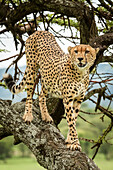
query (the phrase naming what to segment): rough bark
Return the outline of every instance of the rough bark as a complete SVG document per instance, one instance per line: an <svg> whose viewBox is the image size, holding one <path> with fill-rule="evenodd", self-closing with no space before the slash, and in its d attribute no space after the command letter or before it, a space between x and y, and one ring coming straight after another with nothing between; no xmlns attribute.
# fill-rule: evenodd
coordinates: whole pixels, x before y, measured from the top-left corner
<svg viewBox="0 0 113 170"><path fill-rule="evenodd" d="M32 152L35 156L40 165L41 165L47 169L54 170L62 169L63 170L89 170L89 169L93 170L97 170L99 169L91 159L87 157L85 153L77 151L71 151L67 149L65 144L65 140L60 131L56 128L54 124L49 124L42 122L40 115L40 111L38 105L38 104L35 100L33 108L33 114L34 118L31 124L29 125L24 122L22 118L24 112L25 106L25 102L21 102L11 105L10 105L9 101L6 101L1 99L0 102L0 123L6 130L9 134L13 134L16 141L22 141Z"/></svg>
<svg viewBox="0 0 113 170"><path fill-rule="evenodd" d="M94 47L99 47L101 51L103 51L109 47L109 44L110 46L113 42L113 32L109 32L111 33L107 33L103 35L99 36L96 37L90 40L90 45Z"/></svg>

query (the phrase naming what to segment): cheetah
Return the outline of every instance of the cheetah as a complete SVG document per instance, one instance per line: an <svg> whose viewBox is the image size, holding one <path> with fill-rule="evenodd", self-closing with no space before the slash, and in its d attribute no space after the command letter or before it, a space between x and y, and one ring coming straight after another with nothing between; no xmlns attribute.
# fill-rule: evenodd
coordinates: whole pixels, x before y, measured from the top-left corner
<svg viewBox="0 0 113 170"><path fill-rule="evenodd" d="M46 104L46 99L48 95L59 98L63 99L63 102L65 110L66 117L69 129L67 136L66 143L67 147L71 150L77 150L81 151L81 147L79 142L78 135L76 129L76 125L77 117L79 113L80 107L85 95L85 93L88 87L89 81L89 69L93 64L96 58L96 54L98 53L99 49L97 48L95 49L88 45L81 44L74 47L68 47L69 54L65 54L61 49L57 43L53 35L47 31L37 31L27 38L25 49L27 64L24 76L21 82L17 86L10 74L4 74L3 78L7 86L12 93L16 94L23 90L26 85L27 94L27 98L25 108L25 112L23 118L26 122L31 122L33 118L32 113L32 95L38 69L40 68L41 78L41 91L39 97L39 105L40 107L42 120L47 122L51 122L53 121L51 117L48 112Z"/></svg>

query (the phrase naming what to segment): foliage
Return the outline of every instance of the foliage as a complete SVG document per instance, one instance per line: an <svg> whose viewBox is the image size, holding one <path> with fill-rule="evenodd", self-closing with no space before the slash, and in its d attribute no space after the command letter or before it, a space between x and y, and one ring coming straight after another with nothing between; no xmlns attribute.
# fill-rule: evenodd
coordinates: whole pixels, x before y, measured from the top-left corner
<svg viewBox="0 0 113 170"><path fill-rule="evenodd" d="M5 139L2 141L0 141L0 160L6 160L4 159L12 157L12 150L13 146L11 138L9 136L9 140L7 142L7 139Z"/></svg>
<svg viewBox="0 0 113 170"><path fill-rule="evenodd" d="M0 86L4 87L6 90L7 88L4 82L0 82Z"/></svg>
<svg viewBox="0 0 113 170"><path fill-rule="evenodd" d="M31 157L31 153L29 149L22 143L20 144L19 145L17 149L19 152L20 150L20 156L23 157Z"/></svg>
<svg viewBox="0 0 113 170"><path fill-rule="evenodd" d="M0 49L0 52L10 52L8 50L4 49Z"/></svg>

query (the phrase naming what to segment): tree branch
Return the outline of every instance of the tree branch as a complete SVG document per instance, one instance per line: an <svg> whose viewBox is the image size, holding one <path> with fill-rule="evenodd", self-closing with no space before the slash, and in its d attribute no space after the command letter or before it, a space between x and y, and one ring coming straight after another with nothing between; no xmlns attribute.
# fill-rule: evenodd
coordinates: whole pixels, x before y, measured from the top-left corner
<svg viewBox="0 0 113 170"><path fill-rule="evenodd" d="M111 6L104 2L106 1L103 0L99 0L100 4L101 2L101 6L102 6L107 9L107 10L111 12L112 15L113 13L113 8L111 7L109 7Z"/></svg>
<svg viewBox="0 0 113 170"><path fill-rule="evenodd" d="M1 127L0 128L0 140L4 138L12 135L12 133L11 132L6 130L5 128Z"/></svg>
<svg viewBox="0 0 113 170"><path fill-rule="evenodd" d="M110 33L107 33L103 35L95 37L96 38L91 39L89 44L93 47L95 47L93 48L99 47L100 49L99 53L98 53L94 64L90 69L91 72L95 66L100 63L104 61L103 60L106 61L104 60L105 58L104 56L103 58L103 53L112 43L113 45L113 32ZM111 57L110 60L111 61L112 61ZM109 63L109 58L108 61Z"/></svg>
<svg viewBox="0 0 113 170"><path fill-rule="evenodd" d="M106 49L107 49L107 47L113 43L113 32L109 32L111 33L107 33L103 35L99 36L96 37L90 40L90 45L94 47L99 47L101 51L102 51Z"/></svg>
<svg viewBox="0 0 113 170"><path fill-rule="evenodd" d="M66 15L71 17L75 17L80 19L81 17L82 16L83 19L83 16L84 15L80 15L84 13L84 9L85 11L86 9L87 13L90 13L90 11L89 7L85 6L85 4L81 2L76 1L72 2L74 1L64 0L46 0L45 2L42 0L38 1L40 0L37 0L33 1L35 0L31 1L25 2L21 4L15 9L10 13L9 20L13 22L13 24L20 20L25 16L31 13L42 11L49 11L53 12L53 11L57 14L61 14ZM17 14L22 14L20 15ZM59 7L60 5L60 9Z"/></svg>
<svg viewBox="0 0 113 170"><path fill-rule="evenodd" d="M113 64L113 54L110 56L103 56L101 62L112 62Z"/></svg>
<svg viewBox="0 0 113 170"><path fill-rule="evenodd" d="M104 92L106 88L107 87L105 87L101 88L95 89L89 92L85 95L84 100L85 101L95 94L97 93Z"/></svg>
<svg viewBox="0 0 113 170"><path fill-rule="evenodd" d="M6 61L10 59L14 58L20 55L21 54L17 54L15 55L10 57L0 60L0 62ZM25 54L25 52L23 52L22 51L21 56Z"/></svg>
<svg viewBox="0 0 113 170"><path fill-rule="evenodd" d="M59 131L53 124L48 124L41 121L39 107L37 107L33 106L33 113L34 119L30 125L28 125L23 121L22 116L24 112L25 107L25 103L24 102L20 102L12 105L13 106L9 106L7 102L3 100L0 100L0 123L4 128L8 130L13 134L15 138L17 138L25 144L32 152L35 156L38 162L44 167L51 170L60 169L68 170L66 169L87 170L91 169L93 170L97 170L99 169L90 158L87 157L86 154L78 151L71 151L66 148L65 141L64 137L63 137Z"/></svg>
<svg viewBox="0 0 113 170"><path fill-rule="evenodd" d="M107 116L112 120L113 120L113 116L112 116L111 112L99 105L98 106L97 108ZM93 100L90 98L89 100L96 104L97 106L97 103Z"/></svg>

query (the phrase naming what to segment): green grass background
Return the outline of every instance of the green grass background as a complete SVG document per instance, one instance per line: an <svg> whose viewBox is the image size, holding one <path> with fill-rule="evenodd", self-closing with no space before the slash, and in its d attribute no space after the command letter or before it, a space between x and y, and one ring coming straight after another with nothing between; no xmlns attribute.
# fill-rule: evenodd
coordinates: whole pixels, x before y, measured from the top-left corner
<svg viewBox="0 0 113 170"><path fill-rule="evenodd" d="M44 170L44 168L39 165L36 161L35 158L9 158L11 159L7 159L6 162L0 161L0 170Z"/></svg>
<svg viewBox="0 0 113 170"><path fill-rule="evenodd" d="M0 161L0 170L44 170L44 168L39 165L35 159L36 158L9 158L11 159L7 159L6 162ZM113 159L111 160L106 160L103 155L104 154L98 154L95 160L94 160L95 162L101 170L113 170Z"/></svg>

